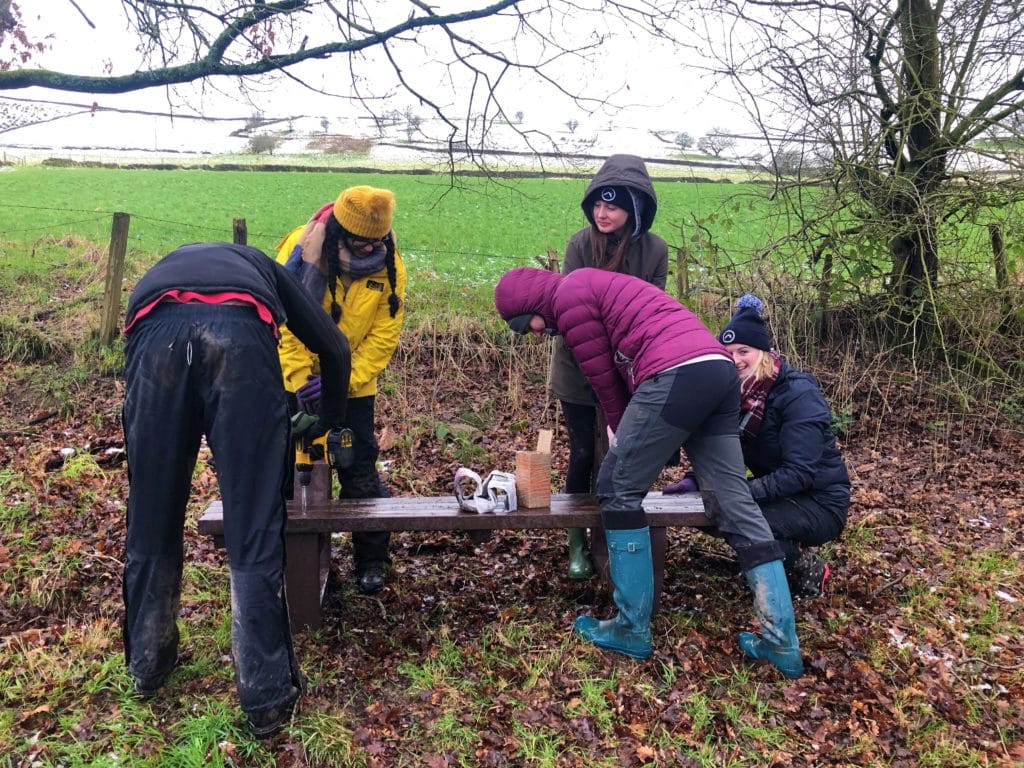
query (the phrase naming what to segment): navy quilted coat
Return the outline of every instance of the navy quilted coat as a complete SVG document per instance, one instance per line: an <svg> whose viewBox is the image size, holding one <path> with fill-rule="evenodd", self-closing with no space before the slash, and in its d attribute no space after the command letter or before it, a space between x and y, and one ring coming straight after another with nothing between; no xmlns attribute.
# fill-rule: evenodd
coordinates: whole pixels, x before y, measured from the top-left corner
<svg viewBox="0 0 1024 768"><path fill-rule="evenodd" d="M502 277L495 289L496 308L504 320L526 313L542 315L548 327L558 329L602 406L608 425L615 431L631 395L641 383L657 373L703 355L714 354L730 360L727 352L697 316L659 288L636 277L593 268L582 268L565 275L543 270L526 267L512 270Z"/></svg>

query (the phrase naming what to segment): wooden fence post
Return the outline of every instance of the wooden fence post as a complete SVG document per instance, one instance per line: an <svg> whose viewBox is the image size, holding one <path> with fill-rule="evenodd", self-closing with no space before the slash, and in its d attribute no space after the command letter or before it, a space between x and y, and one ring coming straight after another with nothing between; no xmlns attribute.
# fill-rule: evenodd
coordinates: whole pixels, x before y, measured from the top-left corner
<svg viewBox="0 0 1024 768"><path fill-rule="evenodd" d="M124 263L129 229L130 215L122 212L114 212L105 281L103 310L100 333L100 340L103 345L109 346L117 334L121 309L121 297Z"/></svg>
<svg viewBox="0 0 1024 768"><path fill-rule="evenodd" d="M236 244L247 245L247 225L245 219L235 218L233 221L233 243Z"/></svg>

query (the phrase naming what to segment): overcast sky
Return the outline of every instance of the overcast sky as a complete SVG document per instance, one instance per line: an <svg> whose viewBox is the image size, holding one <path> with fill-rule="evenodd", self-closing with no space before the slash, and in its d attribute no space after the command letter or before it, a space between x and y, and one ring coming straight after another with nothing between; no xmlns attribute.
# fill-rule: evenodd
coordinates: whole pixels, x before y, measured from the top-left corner
<svg viewBox="0 0 1024 768"><path fill-rule="evenodd" d="M583 82L591 96L610 98L613 104L590 115L549 89L533 83L512 89L502 101L510 116L522 111L525 126L549 132L565 131L565 123L571 119L578 121L577 137L601 136L599 151L615 144L614 150L647 154L658 144L649 133L688 131L695 139L717 126L742 130L743 115L706 91L714 85L695 67L685 65L680 48L638 42L627 35L621 24L608 26L613 36L603 44L594 63L575 70L568 63L562 70L569 88ZM271 118L299 114L332 119L331 131L344 132L342 116L356 113L344 100L321 96L285 78L252 87L243 95L233 80L220 77L201 86L151 89L122 95L93 95L31 89L8 92L9 96L88 104L96 101L100 106L227 118L245 118L258 111ZM44 29L51 35L51 49L32 63L38 66L79 74L100 74L109 60L115 73L134 70L139 60L119 2L79 3L96 27L95 31L69 0L36 0L21 5L26 27L37 34ZM225 124L223 130L181 119L173 125L155 118L96 116L63 118L34 128L0 133L0 145L53 145L64 137L76 146L100 142L107 146L135 146L150 150L202 141L201 136L225 136L239 124ZM311 62L297 71L313 87L333 93L346 93L351 82L342 57L323 62ZM409 106L424 117L430 114L405 93L395 92L386 108L403 111Z"/></svg>

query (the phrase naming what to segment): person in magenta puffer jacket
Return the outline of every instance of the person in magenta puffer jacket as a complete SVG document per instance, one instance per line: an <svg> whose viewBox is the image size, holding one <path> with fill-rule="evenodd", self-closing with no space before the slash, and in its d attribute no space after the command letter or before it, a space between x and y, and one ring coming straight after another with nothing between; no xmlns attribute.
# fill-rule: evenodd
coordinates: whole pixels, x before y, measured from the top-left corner
<svg viewBox="0 0 1024 768"><path fill-rule="evenodd" d="M588 185L581 201L581 208L588 225L571 236L566 247L562 271L565 275L580 268L591 267L632 275L665 289L668 268L668 246L661 237L650 231L656 216L658 205L654 186L642 158L628 154L614 154L605 161ZM569 446L564 488L565 493L592 493L604 427L599 425L597 404L592 391L563 341L555 337L552 344L547 390L561 405ZM590 579L594 571L588 548L585 528L570 528L567 532L569 551L568 577L575 580Z"/></svg>
<svg viewBox="0 0 1024 768"><path fill-rule="evenodd" d="M697 475L709 517L733 548L752 591L763 637L747 632L739 633L739 646L749 658L768 660L787 677L798 678L803 671L790 593L782 565L782 552L747 485L738 433L739 381L730 356L699 318L666 293L637 277L586 267L565 275L527 267L511 270L500 279L495 290L495 307L516 333L562 335L604 411L610 434L610 449L600 468L596 488L609 549L609 568L618 614L606 622L582 615L575 620L575 633L601 647L643 660L651 655L650 621L654 591L652 555L643 501L670 456L682 445Z"/></svg>

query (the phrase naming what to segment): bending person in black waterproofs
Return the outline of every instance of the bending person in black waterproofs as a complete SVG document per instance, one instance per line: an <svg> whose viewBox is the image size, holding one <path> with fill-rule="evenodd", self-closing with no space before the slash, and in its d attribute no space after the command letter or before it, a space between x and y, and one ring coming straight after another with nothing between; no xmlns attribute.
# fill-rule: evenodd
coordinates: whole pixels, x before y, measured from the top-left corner
<svg viewBox="0 0 1024 768"><path fill-rule="evenodd" d="M311 435L320 435L344 423L351 354L345 337L288 271L257 249L224 243L198 243L179 247L159 261L139 281L129 300L125 326L126 392L122 417L130 483L123 590L126 611L123 628L126 662L138 693L151 697L159 691L178 660L178 615L183 563L183 527L194 467L203 434L213 452L223 505L225 540L231 577L232 647L236 687L251 730L258 736L273 735L289 720L302 685L293 650L284 591L284 477L292 446L289 406L277 353L278 327L284 322L318 357L326 397Z"/></svg>

